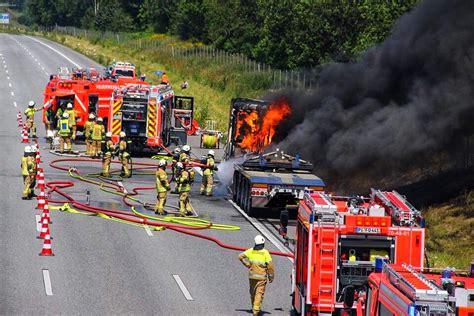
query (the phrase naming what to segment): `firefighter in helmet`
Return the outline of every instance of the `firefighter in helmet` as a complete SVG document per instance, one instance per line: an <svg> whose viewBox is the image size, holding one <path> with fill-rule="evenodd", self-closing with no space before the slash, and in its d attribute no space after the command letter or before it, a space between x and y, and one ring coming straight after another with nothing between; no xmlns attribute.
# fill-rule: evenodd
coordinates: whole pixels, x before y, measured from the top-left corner
<svg viewBox="0 0 474 316"><path fill-rule="evenodd" d="M166 171L166 160L160 160L158 166L156 173L156 179L157 197L157 201L155 209L155 213L161 215L165 215L168 213L164 209L166 202L167 197L167 193L170 189L170 185L168 181L168 177Z"/></svg>
<svg viewBox="0 0 474 316"><path fill-rule="evenodd" d="M21 167L24 184L22 195L22 200L29 200L34 196L34 190L32 189L32 185L34 182L36 174L36 165L35 160L32 155L32 150L31 146L26 146L24 149L24 154L21 160Z"/></svg>
<svg viewBox="0 0 474 316"><path fill-rule="evenodd" d="M26 127L31 135L31 137L36 138L36 127L34 117L36 112L39 111L43 109L43 107L38 108L34 108L36 104L35 101L30 101L27 108L24 112L26 116Z"/></svg>
<svg viewBox="0 0 474 316"><path fill-rule="evenodd" d="M92 136L92 132L94 124L95 115L92 113L90 113L87 120L84 125L84 135L86 146L86 155L91 156L92 156L92 147L93 143Z"/></svg>
<svg viewBox="0 0 474 316"><path fill-rule="evenodd" d="M103 119L100 117L98 117L93 125L91 135L92 142L91 155L93 158L97 158L101 155L102 142L105 136L105 128L103 124Z"/></svg>
<svg viewBox="0 0 474 316"><path fill-rule="evenodd" d="M206 166L202 167L203 171L203 176L201 185L200 189L200 193L201 195L212 196L213 185L214 181L213 175L215 167L215 162L214 157L215 153L213 149L209 150L205 163L204 161L203 161L205 165Z"/></svg>
<svg viewBox="0 0 474 316"><path fill-rule="evenodd" d="M181 152L179 156L179 160L178 161L184 164L188 164L190 161L190 155L191 147L187 144L183 146Z"/></svg>
<svg viewBox="0 0 474 316"><path fill-rule="evenodd" d="M258 235L254 239L255 243L254 247L247 250L239 255L239 259L249 271L249 278L250 292L253 315L259 315L263 301L267 280L272 283L274 279L274 268L271 256L268 250L264 249L265 243L264 236Z"/></svg>
<svg viewBox="0 0 474 316"><path fill-rule="evenodd" d="M66 111L65 113L63 113L62 117L58 122L58 133L60 137L60 153L63 154L65 149L67 153L72 151L71 133L71 129L69 123L69 115Z"/></svg>
<svg viewBox="0 0 474 316"><path fill-rule="evenodd" d="M191 188L191 183L192 181L190 173L184 166L183 163L179 162L175 165L177 169L176 180L179 196L179 210L180 216L193 215L191 204L190 203L188 194Z"/></svg>
<svg viewBox="0 0 474 316"><path fill-rule="evenodd" d="M71 137L73 141L74 139L75 141L77 128L76 123L76 114L72 103L67 103L66 112L67 113L69 114L69 123L71 130Z"/></svg>
<svg viewBox="0 0 474 316"><path fill-rule="evenodd" d="M124 177L128 178L131 176L130 167L129 169L130 154L128 150L128 147L129 141L126 140L126 133L122 131L119 135L120 139L117 150L118 150L118 157L122 165L122 169L121 176Z"/></svg>
<svg viewBox="0 0 474 316"><path fill-rule="evenodd" d="M181 150L182 149L178 147L176 148L175 148L173 152L172 163L172 168L173 180L176 180L177 170L176 166L179 161ZM173 193L178 193L177 187L177 183L174 188Z"/></svg>
<svg viewBox="0 0 474 316"><path fill-rule="evenodd" d="M102 176L107 177L111 176L110 175L110 166L112 158L115 152L115 145L112 140L111 137L112 137L112 133L111 132L107 132L105 136L105 141L102 142L103 159L102 160Z"/></svg>

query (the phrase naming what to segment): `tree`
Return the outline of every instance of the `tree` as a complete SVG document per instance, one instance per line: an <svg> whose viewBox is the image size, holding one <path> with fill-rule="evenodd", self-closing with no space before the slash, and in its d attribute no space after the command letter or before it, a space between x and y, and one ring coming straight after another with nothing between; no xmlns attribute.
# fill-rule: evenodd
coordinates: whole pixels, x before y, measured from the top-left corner
<svg viewBox="0 0 474 316"><path fill-rule="evenodd" d="M132 18L122 8L119 0L103 0L94 22L94 28L98 30L105 31L119 32L120 31L128 31L133 29L133 25Z"/></svg>
<svg viewBox="0 0 474 316"><path fill-rule="evenodd" d="M173 13L176 9L177 1L175 0L144 0L140 7L138 16L139 18L139 24L141 28L154 31L160 33L165 33L170 31L170 23Z"/></svg>
<svg viewBox="0 0 474 316"><path fill-rule="evenodd" d="M172 15L172 22L171 29L173 33L186 40L186 39L201 40L207 42L208 27L207 24L207 14L208 9L203 0L179 0L177 6Z"/></svg>

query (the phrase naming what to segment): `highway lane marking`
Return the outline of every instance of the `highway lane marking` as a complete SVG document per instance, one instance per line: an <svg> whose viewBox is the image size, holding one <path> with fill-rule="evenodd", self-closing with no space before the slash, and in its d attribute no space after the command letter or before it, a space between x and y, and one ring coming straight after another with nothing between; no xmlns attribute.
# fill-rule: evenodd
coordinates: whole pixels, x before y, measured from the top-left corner
<svg viewBox="0 0 474 316"><path fill-rule="evenodd" d="M45 68L43 67L41 67L44 72Z"/></svg>
<svg viewBox="0 0 474 316"><path fill-rule="evenodd" d="M55 52L60 55L67 60L77 67L80 68L81 68L81 66L71 59L56 49L47 44L40 41L30 36L25 36L28 38L37 42L46 47L47 47Z"/></svg>
<svg viewBox="0 0 474 316"><path fill-rule="evenodd" d="M48 72L45 71L45 74L48 75L49 75Z"/></svg>
<svg viewBox="0 0 474 316"><path fill-rule="evenodd" d="M147 233L150 237L153 237L153 235L152 231L151 231L149 226L148 225L144 225L144 227Z"/></svg>
<svg viewBox="0 0 474 316"><path fill-rule="evenodd" d="M17 108L17 102L14 101L13 103L15 108L16 106Z"/></svg>
<svg viewBox="0 0 474 316"><path fill-rule="evenodd" d="M36 228L37 232L40 232L41 230L41 216L39 215L35 215L36 224Z"/></svg>
<svg viewBox="0 0 474 316"><path fill-rule="evenodd" d="M188 301L192 301L194 300L190 293L184 284L179 275L173 274L173 278L174 278L183 294Z"/></svg>
<svg viewBox="0 0 474 316"><path fill-rule="evenodd" d="M7 76L7 80L10 80L10 78L11 77Z"/></svg>
<svg viewBox="0 0 474 316"><path fill-rule="evenodd" d="M12 85L12 84L10 83L8 84L11 89Z"/></svg>
<svg viewBox="0 0 474 316"><path fill-rule="evenodd" d="M12 91L11 90L11 95L14 96L14 92Z"/></svg>
<svg viewBox="0 0 474 316"><path fill-rule="evenodd" d="M51 296L53 295L51 283L50 277L49 270L43 269L42 271L44 284L45 288L45 291L47 296Z"/></svg>
<svg viewBox="0 0 474 316"><path fill-rule="evenodd" d="M232 204L237 211L246 219L268 240L283 253L288 253L288 249L285 249L285 246L278 240L274 238L272 234L268 231L268 229L255 219L250 217L233 201L229 199L228 201ZM294 261L291 257L285 257L293 263Z"/></svg>

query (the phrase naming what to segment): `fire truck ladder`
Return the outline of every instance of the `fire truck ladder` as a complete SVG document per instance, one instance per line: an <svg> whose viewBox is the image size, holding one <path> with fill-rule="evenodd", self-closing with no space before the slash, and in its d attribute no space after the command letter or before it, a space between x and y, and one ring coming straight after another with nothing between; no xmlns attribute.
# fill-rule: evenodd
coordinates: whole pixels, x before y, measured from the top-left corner
<svg viewBox="0 0 474 316"><path fill-rule="evenodd" d="M372 189L372 194L380 200L384 205L386 207L390 209L392 218L398 222L402 225L409 226L413 226L415 222L415 216L419 215L419 211L412 206L408 201L396 191L388 192L384 192L377 190Z"/></svg>
<svg viewBox="0 0 474 316"><path fill-rule="evenodd" d="M403 264L395 268L386 264L384 267L384 271L393 285L408 296L415 301L424 300L422 301L447 302L449 297L447 292L431 282L431 281L422 274L414 270L411 266Z"/></svg>
<svg viewBox="0 0 474 316"><path fill-rule="evenodd" d="M337 228L335 223L331 224L321 224L321 221L318 221L319 228L318 241L320 250L319 254L320 260L317 261L315 269L319 274L319 286L317 303L318 305L318 310L322 307L326 310L334 306L335 298L335 294L334 292L336 279L337 251Z"/></svg>

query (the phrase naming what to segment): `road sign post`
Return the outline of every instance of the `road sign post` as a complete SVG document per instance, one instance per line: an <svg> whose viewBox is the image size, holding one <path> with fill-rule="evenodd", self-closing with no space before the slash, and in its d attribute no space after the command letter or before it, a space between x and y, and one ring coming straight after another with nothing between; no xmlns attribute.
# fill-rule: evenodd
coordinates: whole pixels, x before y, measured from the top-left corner
<svg viewBox="0 0 474 316"><path fill-rule="evenodd" d="M10 22L10 17L8 13L0 13L0 24L9 24Z"/></svg>

